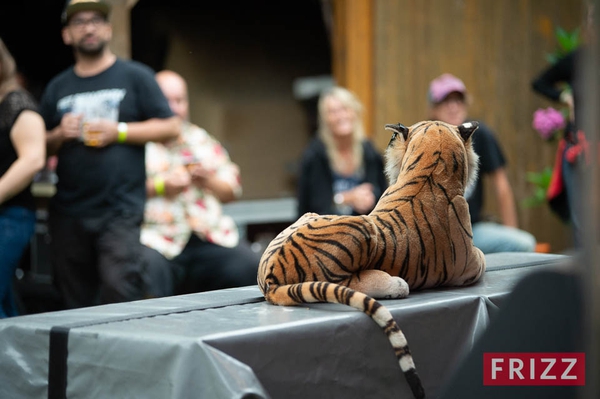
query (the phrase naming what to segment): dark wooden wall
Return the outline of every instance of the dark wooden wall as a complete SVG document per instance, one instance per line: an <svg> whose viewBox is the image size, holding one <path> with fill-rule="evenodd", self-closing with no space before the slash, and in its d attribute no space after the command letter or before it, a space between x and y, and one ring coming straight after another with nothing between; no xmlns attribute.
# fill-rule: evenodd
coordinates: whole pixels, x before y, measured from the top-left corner
<svg viewBox="0 0 600 399"><path fill-rule="evenodd" d="M428 118L427 90L429 81L442 73L450 72L463 79L474 100L470 113L472 117L481 119L494 129L508 159L508 171L518 205L521 226L535 234L539 241L550 242L553 251L561 251L571 244L569 230L544 206L536 208L526 208L520 204L532 191L532 187L526 180L526 171L538 171L552 165L556 146L542 141L532 127L532 114L537 108L552 105L534 93L530 85L532 78L548 64L544 56L555 49L554 30L558 25L570 31L580 25L582 14L581 2L560 0L505 0L499 1L477 0L387 0L374 2L374 48L373 52L374 76L373 138L380 148L384 148L390 136L383 128L384 123L401 122L407 125ZM495 213L493 195L488 186L486 194L489 200L488 213Z"/></svg>

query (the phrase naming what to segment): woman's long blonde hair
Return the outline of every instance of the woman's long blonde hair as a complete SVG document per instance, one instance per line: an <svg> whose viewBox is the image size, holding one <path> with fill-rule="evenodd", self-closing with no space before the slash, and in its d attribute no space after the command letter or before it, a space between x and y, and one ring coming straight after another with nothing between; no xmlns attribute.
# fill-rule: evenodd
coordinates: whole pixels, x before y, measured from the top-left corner
<svg viewBox="0 0 600 399"><path fill-rule="evenodd" d="M318 104L318 135L325 145L332 169L337 171L341 170L342 162L334 140L333 135L326 122L326 108L325 103L326 99L332 97L337 99L345 106L353 110L355 114L355 118L352 139L352 150L354 161L354 171L358 170L363 164L363 148L362 144L365 136L362 117L363 107L361 103L355 94L348 90L338 86L336 86L323 92L320 96Z"/></svg>
<svg viewBox="0 0 600 399"><path fill-rule="evenodd" d="M2 39L0 37L0 99L4 98L6 94L20 87L17 78L17 69L15 60L5 45Z"/></svg>

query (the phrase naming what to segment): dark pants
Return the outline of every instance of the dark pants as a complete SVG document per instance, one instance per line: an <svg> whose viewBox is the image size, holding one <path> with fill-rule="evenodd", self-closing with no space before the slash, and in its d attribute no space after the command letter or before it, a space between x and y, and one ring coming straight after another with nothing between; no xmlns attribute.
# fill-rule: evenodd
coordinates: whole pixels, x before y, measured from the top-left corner
<svg viewBox="0 0 600 399"><path fill-rule="evenodd" d="M243 241L237 246L232 248L222 246L205 241L192 234L182 253L169 262L156 251L148 248L145 252L145 257L148 261L149 281L150 279L149 290L153 296L165 296L170 295L170 291L164 282L171 278L173 279L173 291L176 295L252 285L257 285L257 273L260 255L251 250L247 242Z"/></svg>
<svg viewBox="0 0 600 399"><path fill-rule="evenodd" d="M202 240L193 234L181 254L174 259L175 266L184 270L183 280L176 290L181 293L189 293L253 285L257 285L257 274L260 257L257 253L253 252L246 241L241 241L239 245L232 248L221 246Z"/></svg>
<svg viewBox="0 0 600 399"><path fill-rule="evenodd" d="M29 209L17 206L0 209L0 318L15 316L18 314L13 291L13 280L17 266L34 232L35 224L35 212Z"/></svg>
<svg viewBox="0 0 600 399"><path fill-rule="evenodd" d="M143 256L146 263L147 279L147 285L146 290L150 298L172 296L175 292L175 282L182 278L182 271L178 272L178 270L174 264L163 256L160 252L146 246L143 246Z"/></svg>
<svg viewBox="0 0 600 399"><path fill-rule="evenodd" d="M67 308L75 308L108 303L123 302L145 298L144 286L145 266L140 239L140 226L144 215L112 211L96 217L77 218L51 212L49 218L49 227L51 239L51 253L55 283L62 296Z"/></svg>

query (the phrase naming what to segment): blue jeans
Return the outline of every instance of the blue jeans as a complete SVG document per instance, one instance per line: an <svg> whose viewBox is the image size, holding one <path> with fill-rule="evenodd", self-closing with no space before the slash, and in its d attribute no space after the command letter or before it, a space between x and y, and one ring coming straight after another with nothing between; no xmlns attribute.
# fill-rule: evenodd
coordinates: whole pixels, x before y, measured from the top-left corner
<svg viewBox="0 0 600 399"><path fill-rule="evenodd" d="M26 208L16 207L0 208L0 318L4 318L18 315L15 303L12 285L15 271L26 248L34 232L36 219L35 212Z"/></svg>
<svg viewBox="0 0 600 399"><path fill-rule="evenodd" d="M502 252L532 252L535 250L536 240L530 233L522 230L492 222L477 222L472 225L474 245L480 249L484 254Z"/></svg>

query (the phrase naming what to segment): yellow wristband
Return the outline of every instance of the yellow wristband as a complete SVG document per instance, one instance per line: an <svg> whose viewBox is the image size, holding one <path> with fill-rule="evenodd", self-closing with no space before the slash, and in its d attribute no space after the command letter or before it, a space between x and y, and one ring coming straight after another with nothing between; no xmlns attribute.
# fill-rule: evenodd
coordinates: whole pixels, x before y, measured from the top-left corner
<svg viewBox="0 0 600 399"><path fill-rule="evenodd" d="M119 122L117 128L118 126L118 136L117 140L119 143L123 143L126 141L128 133L128 127L127 123L123 122Z"/></svg>
<svg viewBox="0 0 600 399"><path fill-rule="evenodd" d="M161 177L155 177L154 180L154 184L155 192L157 196L163 196L165 193L165 180Z"/></svg>

